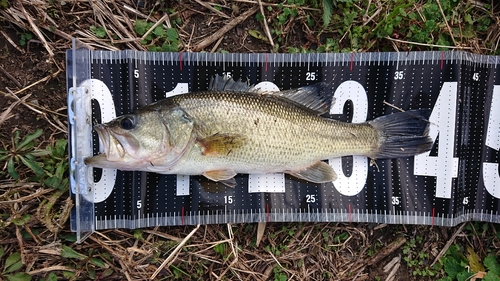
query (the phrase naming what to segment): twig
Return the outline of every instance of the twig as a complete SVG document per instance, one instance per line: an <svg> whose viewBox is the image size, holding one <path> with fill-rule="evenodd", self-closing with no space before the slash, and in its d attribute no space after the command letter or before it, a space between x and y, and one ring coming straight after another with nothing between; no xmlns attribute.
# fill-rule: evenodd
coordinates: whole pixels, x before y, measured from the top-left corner
<svg viewBox="0 0 500 281"><path fill-rule="evenodd" d="M439 0L436 0L437 3L442 16L444 21L446 25L451 38L455 46L459 46L458 45L454 38L453 32L447 20L441 5Z"/></svg>
<svg viewBox="0 0 500 281"><path fill-rule="evenodd" d="M383 249L375 256L369 260L368 259L367 265L370 266L375 264L381 260L386 257L404 244L406 243L406 239L403 237L399 238L398 238L393 242Z"/></svg>
<svg viewBox="0 0 500 281"><path fill-rule="evenodd" d="M196 228L191 231L179 244L165 260L150 277L150 280L154 280L156 277L165 266L173 260L173 259L187 242L196 232L199 229L200 225L198 224Z"/></svg>
<svg viewBox="0 0 500 281"><path fill-rule="evenodd" d="M247 19L250 15L254 14L258 9L258 7L253 7L253 8L247 11L234 19L222 28L220 29L216 32L200 42L196 47L194 47L193 51L200 51L202 50L217 40L230 30L240 23Z"/></svg>
<svg viewBox="0 0 500 281"><path fill-rule="evenodd" d="M448 241L440 252L436 257L433 262L430 266L432 267L446 252L451 245L455 240L458 235L459 234L463 231L462 230L467 223L463 223L452 236Z"/></svg>
<svg viewBox="0 0 500 281"><path fill-rule="evenodd" d="M264 18L264 22L265 32L268 38L271 45L272 46L274 47L274 43L272 37L267 23L267 19L265 18L265 14L262 2L261 0L258 0L260 10Z"/></svg>

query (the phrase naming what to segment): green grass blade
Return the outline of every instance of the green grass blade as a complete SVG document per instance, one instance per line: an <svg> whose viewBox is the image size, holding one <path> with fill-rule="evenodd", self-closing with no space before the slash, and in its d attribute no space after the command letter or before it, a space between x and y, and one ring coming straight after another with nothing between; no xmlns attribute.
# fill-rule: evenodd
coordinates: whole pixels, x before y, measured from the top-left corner
<svg viewBox="0 0 500 281"><path fill-rule="evenodd" d="M7 169L9 174L13 179L17 181L19 178L19 176L16 170L15 171L14 158L10 158L8 162Z"/></svg>
<svg viewBox="0 0 500 281"><path fill-rule="evenodd" d="M32 134L30 134L26 135L19 145L15 148L18 150L22 149L23 147L27 145L35 139L39 137L40 137L43 132L43 130L42 129L38 129Z"/></svg>

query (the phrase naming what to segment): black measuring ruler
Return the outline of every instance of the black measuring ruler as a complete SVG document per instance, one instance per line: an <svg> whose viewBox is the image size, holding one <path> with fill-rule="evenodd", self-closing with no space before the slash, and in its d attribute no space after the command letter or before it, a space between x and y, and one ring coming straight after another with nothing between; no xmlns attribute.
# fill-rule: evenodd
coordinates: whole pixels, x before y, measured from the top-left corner
<svg viewBox="0 0 500 281"><path fill-rule="evenodd" d="M463 52L357 53L325 54L273 54L161 53L130 51L93 51L78 49L67 52L69 95L72 164L72 195L78 203L72 215L72 229L82 233L111 228L136 228L152 226L225 223L302 221L321 222L364 222L438 225L453 226L468 219L499 222L500 175L499 171L500 127L500 89L498 57L475 55ZM336 100L326 117L348 122L362 122L403 110L432 108L430 132L434 145L432 151L413 157L389 160L376 160L373 166L366 157L352 156L327 160L340 177L332 183L314 184L281 174L263 175L237 175L237 187L229 188L199 176L167 175L143 172L130 172L83 167L81 159L99 152L98 136L91 129L92 124L101 123L172 95L208 89L211 76L223 74L274 89L290 89L321 82L332 82L332 93Z"/></svg>

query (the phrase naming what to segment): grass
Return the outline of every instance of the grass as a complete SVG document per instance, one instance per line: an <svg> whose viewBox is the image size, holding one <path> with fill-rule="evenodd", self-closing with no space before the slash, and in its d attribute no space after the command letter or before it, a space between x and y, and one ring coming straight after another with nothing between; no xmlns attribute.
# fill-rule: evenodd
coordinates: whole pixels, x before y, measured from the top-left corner
<svg viewBox="0 0 500 281"><path fill-rule="evenodd" d="M12 110L18 117L1 120L0 157L0 253L0 280L147 280L159 269L158 279L225 279L286 280L293 279L384 280L389 274L381 269L393 258L401 256L397 277L415 280L463 280L472 277L499 281L500 226L493 224L471 222L462 227L442 228L423 226L322 223L268 223L263 239L257 247L255 224L215 225L199 227L162 227L134 230L112 229L94 234L82 244L76 244L67 220L73 203L68 200L67 148L66 135L50 124L40 125L44 115L37 113L24 121L32 110L20 104ZM264 13L258 12L215 41L206 51L253 52L348 52L428 50L457 48L483 54L499 54L498 9L485 2L442 0L438 1L394 0L385 1L313 0L262 1ZM120 0L116 9L110 2L98 1L91 6L85 2L74 4L58 1L46 1L35 5L28 1L22 3L25 13L10 7L9 1L0 1L0 19L5 35L14 43L2 43L2 67L12 64L12 72L18 67L18 62L44 57L33 73L26 69L8 79L20 79L19 86L7 79L1 81L18 92L18 96L33 94L43 106L44 98L57 95L65 97L64 73L39 82L55 70L51 68L42 68L43 61L64 68L64 51L71 46L70 37L76 36L89 46L101 49L133 49L155 51L190 51L196 44L226 25L229 20L193 1L157 1L155 5L136 6L130 1ZM258 4L237 1L212 3L207 1L217 11L232 19ZM65 105L64 101L39 107L56 112ZM389 253L384 252L402 236L406 242ZM26 15L37 23L38 33L27 19ZM452 237L453 241L440 257L440 252ZM367 267L367 262L379 259L379 263ZM9 93L3 93L2 99L13 99ZM47 55L47 47L56 55L51 58ZM269 26L271 38L265 33L265 25Z"/></svg>

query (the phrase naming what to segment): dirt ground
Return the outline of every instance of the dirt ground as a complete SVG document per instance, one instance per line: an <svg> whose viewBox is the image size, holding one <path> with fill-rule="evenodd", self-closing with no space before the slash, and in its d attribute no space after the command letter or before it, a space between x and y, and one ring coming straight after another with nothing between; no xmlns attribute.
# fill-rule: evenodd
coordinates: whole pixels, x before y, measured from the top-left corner
<svg viewBox="0 0 500 281"><path fill-rule="evenodd" d="M487 249L496 249L500 247L498 240L487 239L499 228L491 224L486 230L473 223L450 228L422 226L330 223L267 223L265 234L258 247L256 243L257 224L217 225L202 226L190 238L183 251L176 252L168 267L162 269L159 276L182 279L239 280L385 280L392 273L395 280L437 280L436 276L415 275L413 270L430 267L441 254L450 239L464 249L471 246L479 254L485 254ZM26 19L11 20L4 8L0 20L0 140L3 145L8 144L14 131L20 130L22 136L39 128L44 129L42 146L57 139L67 137L65 63L65 50L72 46L69 37L77 36L92 47L109 49L146 48L134 42L112 43L108 40L96 38L88 31L91 25L95 25L106 19L105 12L114 7L111 3L97 1L92 9L86 1L57 1L49 3L30 4L26 1L13 1L15 7L24 7L26 14L32 16L47 42L43 42L33 33L34 29ZM37 197L14 201L34 193L40 186L31 187L7 178L0 178L0 243L6 253L21 252L26 269L36 281L48 277L49 272L55 272L60 279L89 280L147 280L179 243L185 240L195 227L163 227L139 231L127 230L107 230L93 235L82 244L72 243L68 220L58 227L57 232L48 231L40 217L40 203L50 199L51 191ZM177 17L181 19L179 30L183 51L272 52L287 52L289 47L317 48L325 36L311 32L300 15L283 29L288 34L277 49L268 43L248 35L248 30L264 30L263 25L252 16L238 23L222 37L199 50L200 43L242 14L257 6L239 1L236 6L227 4L223 11L231 18L221 17L195 1L160 2L147 2L136 9L145 13L150 9L165 11L175 8ZM55 222L66 204L66 193L58 197L51 215ZM24 225L13 224L8 216L32 214L31 219ZM66 247L82 254L84 258L68 258ZM117 16L134 14L123 9L112 11ZM23 47L19 43L28 32L33 35ZM56 31L44 27L52 26L49 17L57 23ZM158 11L150 16L160 19L163 15ZM421 263L413 266L406 260L417 260ZM116 28L113 22L107 22L108 29ZM103 259L103 266L90 258ZM434 272L442 277L442 267ZM234 248L240 249L236 257L233 253ZM116 4L134 5L131 1ZM0 257L0 268L6 264ZM13 195L12 190L17 190L18 195ZM63 271L73 272L64 276ZM99 5L105 8L99 13ZM322 14L317 12L318 21Z"/></svg>

